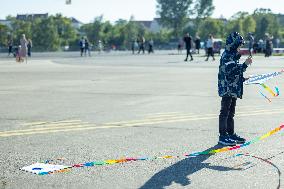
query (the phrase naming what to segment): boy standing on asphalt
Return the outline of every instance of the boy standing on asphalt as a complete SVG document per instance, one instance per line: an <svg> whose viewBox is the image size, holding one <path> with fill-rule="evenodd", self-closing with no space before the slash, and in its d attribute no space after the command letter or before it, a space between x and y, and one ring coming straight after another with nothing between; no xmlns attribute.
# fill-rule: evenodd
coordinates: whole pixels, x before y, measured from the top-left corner
<svg viewBox="0 0 284 189"><path fill-rule="evenodd" d="M221 57L218 76L218 92L220 97L222 97L220 114L219 117L219 134L220 132L219 140L218 144L233 146L237 144L241 144L245 143L245 139L237 135L234 130L234 120L235 110L237 98L242 98L243 92L243 82L246 80L243 76L244 71L245 73L247 67L252 63L252 58L249 56L243 64L239 64L239 60L241 56L239 52L240 48L244 43L244 38L237 32L235 32L230 34L227 38L226 43L226 47Z"/></svg>

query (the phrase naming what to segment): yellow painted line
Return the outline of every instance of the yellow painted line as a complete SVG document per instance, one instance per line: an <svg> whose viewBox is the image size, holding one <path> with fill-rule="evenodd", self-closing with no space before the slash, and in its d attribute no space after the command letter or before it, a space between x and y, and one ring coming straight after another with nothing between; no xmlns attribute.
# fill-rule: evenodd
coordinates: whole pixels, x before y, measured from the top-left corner
<svg viewBox="0 0 284 189"><path fill-rule="evenodd" d="M79 125L70 126L66 127L64 126L53 128L48 128L50 127L44 128L39 128L29 129L17 130L13 130L0 132L0 137L2 134L9 133L25 132L36 131L38 131L51 130L63 128L69 128L84 127L91 126L95 126L95 124L77 124Z"/></svg>
<svg viewBox="0 0 284 189"><path fill-rule="evenodd" d="M173 115L154 115L150 116L145 117L147 118L162 118L173 117ZM185 113L181 114L177 114L176 116L192 116L197 114L189 113L187 114Z"/></svg>
<svg viewBox="0 0 284 189"><path fill-rule="evenodd" d="M134 124L126 124L120 125L124 127L126 126L128 127L130 126L149 125L161 123L168 123L179 122L192 121L203 120L216 119L220 116L215 114L213 115L212 113L212 116L204 117L205 116L193 117L186 117L177 119L161 120L154 121L150 122L137 122ZM277 112L271 111L273 112L268 112L262 113L264 112L254 113L249 113L239 114L235 116L237 117L245 117L249 116L264 115L268 115L281 113L283 112Z"/></svg>
<svg viewBox="0 0 284 189"><path fill-rule="evenodd" d="M31 122L29 123L24 123L21 125L25 126L34 125L39 125L44 124L49 122Z"/></svg>
<svg viewBox="0 0 284 189"><path fill-rule="evenodd" d="M46 124L42 125L30 126L30 128L44 128L51 127L49 128L53 127L57 127L66 126L66 127L80 124L89 124L89 122L76 122L72 123L54 123Z"/></svg>
<svg viewBox="0 0 284 189"><path fill-rule="evenodd" d="M48 122L34 122L24 123L21 125L26 126L33 126L46 124L51 123L64 123L75 122L79 122L82 120L61 120L63 121Z"/></svg>
<svg viewBox="0 0 284 189"><path fill-rule="evenodd" d="M168 117L160 118L156 118L148 119L148 120L159 121L159 120L163 120L174 119L174 120L186 118L195 117L213 116L217 116L217 114L207 114L199 115L195 115L187 114L189 115L179 116ZM141 124L141 121L147 121L147 120L147 119L143 119L145 120L132 120L128 121L114 122L106 123L106 125L119 125L137 123ZM247 111L243 112L240 112L236 115L244 114L259 113L264 112L279 111L284 111L283 107L282 109L266 110Z"/></svg>
<svg viewBox="0 0 284 189"><path fill-rule="evenodd" d="M173 117L168 116L157 117L153 117L149 116L149 118L158 118L156 119L162 118L166 118L168 117L169 119L172 118L186 118L190 116L190 117L197 116L208 116L217 115L215 114L194 114L188 113L190 114L185 114L177 115ZM284 108L281 108L277 109L271 109L261 110L245 111L239 111L238 114L242 114L245 113L243 114L252 113L266 112L277 111L284 111ZM116 124L121 123L119 122L113 122Z"/></svg>
<svg viewBox="0 0 284 189"><path fill-rule="evenodd" d="M149 115L174 115L182 113L180 112L161 112L159 113L154 113Z"/></svg>
<svg viewBox="0 0 284 189"><path fill-rule="evenodd" d="M142 121L148 121L146 120L154 121L165 120L165 118L152 118L148 119L144 119L134 120L125 121L113 122L105 123L105 125L121 125L125 124L140 123ZM182 117L196 117L196 115L193 115L189 116L178 116L166 117L166 119L176 119Z"/></svg>
<svg viewBox="0 0 284 189"><path fill-rule="evenodd" d="M75 128L62 129L52 130L41 131L31 132L33 131L29 132L19 133L14 133L0 134L0 137L6 137L17 136L28 135L41 134L52 133L61 132L78 131L88 130L101 129L114 128L123 127L121 126L109 126L107 127L85 127L79 128L81 127Z"/></svg>
<svg viewBox="0 0 284 189"><path fill-rule="evenodd" d="M55 128L57 129L33 130L29 130L31 131L24 130L24 132L15 131L11 132L6 132L0 133L0 137L18 136L25 135L37 134L52 133L58 132L77 131L89 130L100 129L117 128L130 127L146 125L151 125L161 123L169 123L178 122L193 121L202 120L217 119L218 115L215 114L214 116L210 116L206 117L202 116L203 117L195 117L179 119L174 120L174 119L167 120L163 120L148 122L135 123L131 124L117 125L106 125L94 127L95 126L85 126L67 127L63 127L63 129ZM283 112L276 111L278 112L272 111L268 112L249 113L239 114L238 113L237 117L245 117L259 115L268 115L281 113Z"/></svg>
<svg viewBox="0 0 284 189"><path fill-rule="evenodd" d="M258 110L251 110L253 111L248 110L244 111L240 111L240 113L253 112L263 112L276 111L284 111L284 108L278 108L274 109L270 109Z"/></svg>

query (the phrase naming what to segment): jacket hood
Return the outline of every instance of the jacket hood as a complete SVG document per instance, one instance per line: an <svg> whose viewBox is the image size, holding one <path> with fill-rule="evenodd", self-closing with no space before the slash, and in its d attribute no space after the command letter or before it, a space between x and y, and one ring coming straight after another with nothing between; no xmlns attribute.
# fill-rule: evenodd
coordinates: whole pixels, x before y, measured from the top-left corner
<svg viewBox="0 0 284 189"><path fill-rule="evenodd" d="M232 33L227 37L226 42L226 46L225 51L227 52L226 54L232 57L233 60L239 60L241 56L241 55L237 50L239 47L245 43L244 39L238 32L234 32Z"/></svg>
<svg viewBox="0 0 284 189"><path fill-rule="evenodd" d="M245 43L244 39L238 32L234 32L232 33L227 37L226 42L226 50L229 51L237 51L238 47L239 47Z"/></svg>

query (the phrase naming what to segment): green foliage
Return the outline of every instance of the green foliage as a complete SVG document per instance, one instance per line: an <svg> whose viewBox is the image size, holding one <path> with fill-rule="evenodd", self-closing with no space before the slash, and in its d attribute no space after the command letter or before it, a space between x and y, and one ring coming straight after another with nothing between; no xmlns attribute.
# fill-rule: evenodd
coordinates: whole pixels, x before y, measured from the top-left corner
<svg viewBox="0 0 284 189"><path fill-rule="evenodd" d="M226 30L226 35L230 34L231 33L236 31L243 35L244 35L243 26L243 21L240 17L240 19L234 20L230 20L227 25Z"/></svg>
<svg viewBox="0 0 284 189"><path fill-rule="evenodd" d="M28 20L22 21L24 20L18 20L15 18L10 16L7 18L11 23L12 28L10 29L14 32L12 34L14 41L14 45L19 45L20 38L23 33L28 38L32 39L33 43L33 49L37 51L52 51L59 50L61 46L67 45L72 41L76 40L76 31L73 27L70 19L63 16L59 14L55 16L51 16L46 19L38 19Z"/></svg>
<svg viewBox="0 0 284 189"><path fill-rule="evenodd" d="M12 18L11 20L12 24L11 22L12 27L14 42L18 42L18 44L23 33L24 34L25 34L27 38L30 38L32 33L32 27L31 29L32 23L29 21L16 20L15 18Z"/></svg>
<svg viewBox="0 0 284 189"><path fill-rule="evenodd" d="M213 11L214 11L213 0L175 0L176 1L168 0L157 0L158 5L157 8L157 12L159 16L160 14L161 20L161 24L162 24L167 27L173 29L173 34L177 37L183 34L184 27L185 28L190 26L187 26L187 25L189 21L189 17L194 17L196 22L195 23L197 29L195 30L198 30L201 19L209 16L212 15Z"/></svg>
<svg viewBox="0 0 284 189"><path fill-rule="evenodd" d="M33 31L32 39L33 41L33 46L37 48L37 50L44 51L54 51L59 49L60 45L60 39L55 21L54 20L51 16L47 19L37 20L37 21L34 26Z"/></svg>
<svg viewBox="0 0 284 189"><path fill-rule="evenodd" d="M212 15L215 8L213 5L213 0L197 0L195 6L194 11L195 9L196 18L204 18L208 17Z"/></svg>
<svg viewBox="0 0 284 189"><path fill-rule="evenodd" d="M97 42L102 39L102 35L103 21L103 16L100 16L95 18L93 23L87 24L86 23L83 27L82 25L81 31L86 34L87 38L89 39L91 43L93 43Z"/></svg>
<svg viewBox="0 0 284 189"><path fill-rule="evenodd" d="M7 26L3 25L0 24L0 46L7 46L8 38L9 28Z"/></svg>
<svg viewBox="0 0 284 189"><path fill-rule="evenodd" d="M114 23L116 24L112 24L108 21L104 22L102 16L99 17L95 18L94 22L90 24L86 24L81 28L81 32L84 33L91 43L96 44L94 45L98 44L98 41L101 40L106 48L108 48L112 45L114 45L118 47L118 49L130 49L132 41L137 39L137 35L142 35L146 37L149 33L144 27L136 22L135 22L133 17L131 17L129 21L120 19Z"/></svg>
<svg viewBox="0 0 284 189"><path fill-rule="evenodd" d="M160 15L161 19L161 24L169 28L173 28L174 34L177 37L182 34L182 31L184 27L188 20L190 6L192 5L193 1L191 0L174 0L176 1L170 0L157 0L158 4L157 9L158 9L157 13Z"/></svg>
<svg viewBox="0 0 284 189"><path fill-rule="evenodd" d="M262 37L266 34L264 33L268 33L274 36L275 37L279 37L279 33L281 29L280 26L277 16L277 15L270 13L272 12L268 9L257 9L252 16L256 22L256 36L259 38L264 38Z"/></svg>
<svg viewBox="0 0 284 189"><path fill-rule="evenodd" d="M216 19L208 18L204 20L203 21L200 26L198 33L199 35L202 39L206 39L209 35L210 34L211 34L216 38L222 38L223 36L223 26L224 28L222 21Z"/></svg>
<svg viewBox="0 0 284 189"><path fill-rule="evenodd" d="M26 38L31 38L33 42L33 50L46 51L55 51L66 45L70 45L73 51L79 48L78 44L81 37L86 36L92 44L96 47L100 39L103 43L104 47L108 48L114 45L119 49L130 49L132 43L140 35L144 36L147 42L153 38L155 46L166 45L175 41L185 33L189 32L191 36L199 35L205 41L210 33L216 38L220 38L225 39L228 34L235 31L240 32L245 38L249 32L254 33L257 40L264 37L265 33L268 33L276 38L284 39L284 27L282 23L284 19L284 15L278 15L274 14L268 9L256 9L252 15L246 12L239 12L232 16L229 20L212 18L208 17L213 13L214 7L211 0L157 0L158 4L157 9L161 22L165 27L157 33L153 33L138 22L136 22L132 16L129 20L118 20L113 24L108 21L104 21L103 16L96 17L93 22L82 26L79 31L73 27L70 19L58 14L54 16L50 16L46 19L32 19L24 21L18 20L14 17L8 16L7 18L11 23L11 28L0 24L0 46L6 46L8 35L12 36L15 45L19 45L20 38L22 34L26 34Z"/></svg>
<svg viewBox="0 0 284 189"><path fill-rule="evenodd" d="M70 45L69 44L70 42L76 40L76 32L74 28L72 26L71 20L68 18L61 16L63 15L58 14L54 17L52 17L54 21L55 26L57 30L58 35L60 40L60 46Z"/></svg>
<svg viewBox="0 0 284 189"><path fill-rule="evenodd" d="M251 33L255 33L256 29L256 22L252 16L248 16L246 17L245 17L242 23L243 27L243 30L244 34Z"/></svg>

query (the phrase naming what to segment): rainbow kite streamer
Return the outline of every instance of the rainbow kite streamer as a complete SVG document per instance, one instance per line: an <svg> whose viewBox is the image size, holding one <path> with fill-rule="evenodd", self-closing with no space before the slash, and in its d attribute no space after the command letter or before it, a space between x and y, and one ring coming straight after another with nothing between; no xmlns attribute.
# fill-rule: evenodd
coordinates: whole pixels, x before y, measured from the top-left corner
<svg viewBox="0 0 284 189"><path fill-rule="evenodd" d="M282 71L270 73L265 74L255 75L250 76L250 78L246 81L243 83L247 85L254 84L261 84L277 76L282 74L283 72L284 74L284 69L280 70Z"/></svg>
<svg viewBox="0 0 284 189"><path fill-rule="evenodd" d="M264 88L267 91L274 97L278 97L280 94L279 88L276 85L275 90L277 92L274 92L271 88L263 83L271 79L284 73L284 69L280 70L282 71L270 73L257 75L250 76L250 78L244 82L245 85L258 84ZM259 93L264 97L270 102L271 102L271 99L269 98L261 92Z"/></svg>
<svg viewBox="0 0 284 189"><path fill-rule="evenodd" d="M268 86L263 83L259 85L261 86L267 91L274 97L278 97L280 95L280 91L278 87L276 85L275 88L275 92ZM270 102L272 102L270 98L269 98L261 92L259 93L264 97Z"/></svg>
<svg viewBox="0 0 284 189"><path fill-rule="evenodd" d="M151 157L130 158L114 159L99 161L97 161L89 162L71 165L70 168L89 167L95 166L110 165L128 162L139 161L153 160L160 159L184 158L191 158L196 157L202 155L213 155L218 153L222 153L235 150L246 147L259 141L263 140L268 137L278 132L283 129L284 129L284 124L282 124L282 125L274 129L262 136L254 139L243 144L234 146L232 147L225 147L217 149L211 150L202 151L189 154L178 156L167 155L165 156L149 158ZM38 175L45 175L55 173L59 173L57 172L43 172ZM70 170L69 169L64 172L69 172Z"/></svg>
<svg viewBox="0 0 284 189"><path fill-rule="evenodd" d="M272 102L270 98L269 98L261 92L259 93L271 103Z"/></svg>
<svg viewBox="0 0 284 189"><path fill-rule="evenodd" d="M272 96L276 97L280 95L280 92L278 87L276 85L275 90L277 92L275 92L268 86L263 83L259 85L261 85L261 86L271 94L272 94Z"/></svg>

